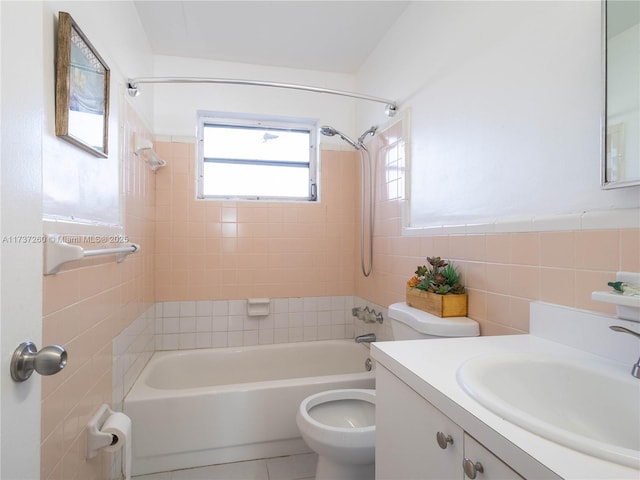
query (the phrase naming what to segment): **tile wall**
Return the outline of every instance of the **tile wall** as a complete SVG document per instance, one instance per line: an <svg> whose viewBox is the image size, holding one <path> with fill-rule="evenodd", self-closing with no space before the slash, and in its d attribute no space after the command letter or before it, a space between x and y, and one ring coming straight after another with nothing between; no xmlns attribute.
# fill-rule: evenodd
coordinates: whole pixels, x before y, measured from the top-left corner
<svg viewBox="0 0 640 480"><path fill-rule="evenodd" d="M316 203L302 202L282 203L268 202L204 201L195 199L194 144L187 142L157 142L157 151L169 164L158 172L156 189L156 292L158 301L230 300L253 298L287 298L292 297L352 295L354 282L355 228L355 203L358 189L356 152L350 151L323 151L321 155L321 201Z"/></svg>
<svg viewBox="0 0 640 480"><path fill-rule="evenodd" d="M330 297L311 297L279 298L270 300L270 314L263 316L248 316L247 311L247 300L186 301L180 302L158 302L156 313L156 350L231 347L309 341L352 338L354 333L353 318L351 314L351 307L356 305L354 297L349 296L334 296Z"/></svg>
<svg viewBox="0 0 640 480"><path fill-rule="evenodd" d="M124 135L127 141L124 183L126 198L126 233L131 241L143 245L141 252L127 257L123 263L116 263L114 256L98 257L68 264L58 274L43 276L43 344L62 344L68 351L68 364L58 375L42 378L42 415L41 480L103 480L111 477L112 460L110 454L101 454L91 460L86 460L86 424L102 403L112 404L112 339L122 333L138 318L148 318L148 311L155 302L154 281L154 255L155 177L141 159L133 154L133 133L149 136L145 127L132 110L127 109ZM146 345L135 344L135 348L150 351L154 348L154 337L150 336ZM102 248L99 244L84 243L85 248ZM122 362L122 370L129 366Z"/></svg>

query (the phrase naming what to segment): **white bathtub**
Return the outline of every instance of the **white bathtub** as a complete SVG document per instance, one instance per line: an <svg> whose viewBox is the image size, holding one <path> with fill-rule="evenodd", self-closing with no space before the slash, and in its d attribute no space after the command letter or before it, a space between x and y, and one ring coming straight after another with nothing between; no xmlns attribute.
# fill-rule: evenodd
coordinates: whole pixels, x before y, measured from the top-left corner
<svg viewBox="0 0 640 480"><path fill-rule="evenodd" d="M349 339L233 348L162 352L155 353L124 400L124 411L132 420L133 475L193 467L310 452L300 437L296 423L296 413L301 400L314 393L339 388L374 388L374 371L366 372L365 364L370 349Z"/></svg>

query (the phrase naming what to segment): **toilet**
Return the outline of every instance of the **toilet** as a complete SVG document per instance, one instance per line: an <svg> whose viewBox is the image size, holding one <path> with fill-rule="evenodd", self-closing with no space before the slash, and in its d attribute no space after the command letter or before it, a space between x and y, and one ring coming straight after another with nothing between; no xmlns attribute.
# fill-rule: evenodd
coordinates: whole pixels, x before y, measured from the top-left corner
<svg viewBox="0 0 640 480"><path fill-rule="evenodd" d="M297 424L302 437L309 447L318 454L318 462L315 480L372 480L375 476L375 390L357 389L343 389L321 392L307 397L300 405L297 415ZM388 310L388 317L391 321L394 340L426 339L479 336L479 323L467 317L455 317L441 318L409 306L404 302L391 304Z"/></svg>
<svg viewBox="0 0 640 480"><path fill-rule="evenodd" d="M372 480L375 475L374 465L375 455L375 389L340 389L321 392L305 398L300 405L296 420L301 436L309 447L318 454L315 480Z"/></svg>
<svg viewBox="0 0 640 480"><path fill-rule="evenodd" d="M450 317L442 318L412 307L403 302L399 302L389 306L388 311L388 317L391 321L392 333L395 340L426 339L461 337L469 337L478 336L480 332L479 325L476 321L466 317Z"/></svg>

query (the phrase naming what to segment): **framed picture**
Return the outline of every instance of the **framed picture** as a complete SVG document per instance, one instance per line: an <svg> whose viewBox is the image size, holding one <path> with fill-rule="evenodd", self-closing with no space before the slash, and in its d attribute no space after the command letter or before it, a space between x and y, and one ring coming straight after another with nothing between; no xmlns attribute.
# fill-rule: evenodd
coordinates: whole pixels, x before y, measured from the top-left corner
<svg viewBox="0 0 640 480"><path fill-rule="evenodd" d="M110 70L106 64L69 14L59 11L56 62L56 102L55 125L56 135L97 156L108 157L108 127Z"/></svg>

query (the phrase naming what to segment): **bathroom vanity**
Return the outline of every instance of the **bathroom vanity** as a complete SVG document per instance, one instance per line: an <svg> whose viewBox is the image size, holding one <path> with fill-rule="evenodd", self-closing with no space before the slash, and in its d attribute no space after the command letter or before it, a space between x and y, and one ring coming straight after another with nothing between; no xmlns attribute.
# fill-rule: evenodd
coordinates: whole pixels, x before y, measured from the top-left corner
<svg viewBox="0 0 640 480"><path fill-rule="evenodd" d="M609 325L621 325L639 331L638 323L538 302L531 306L531 335L382 342L372 344L371 353L376 362L376 480L477 478L482 479L640 479L639 457L640 429L638 413L640 406L640 379L632 378L630 371L640 352L639 339L611 331ZM550 388L558 390L553 382L558 373L538 375L520 359L542 359L550 362L531 362L564 374L566 365L579 365L587 373L579 378L570 406L561 405L563 398L554 399L550 405L559 420L554 424L563 426L561 418L583 415L591 403L584 392L593 392L593 397L602 397L610 409L600 409L597 416L606 420L610 415L615 428L626 429L620 435L632 449L619 449L619 457L602 458L606 442L615 442L619 432L613 431L612 437L598 437L599 443L580 442L580 435L567 434L563 439L561 429L538 432L536 422L515 424L530 415L518 413L518 409L546 408L544 398L515 402L514 412L502 412L488 407L473 396L498 376L478 368L478 388L473 387L473 370L465 367L479 365L486 359L497 359L504 364L512 361L522 369L523 381L550 383ZM596 382L598 372L620 379L624 395L603 397L605 389L591 384L591 371ZM493 382L498 386L504 382L518 399L518 382L505 377ZM567 378L577 378L573 367L567 367ZM548 397L541 383L541 389L533 389Z"/></svg>

